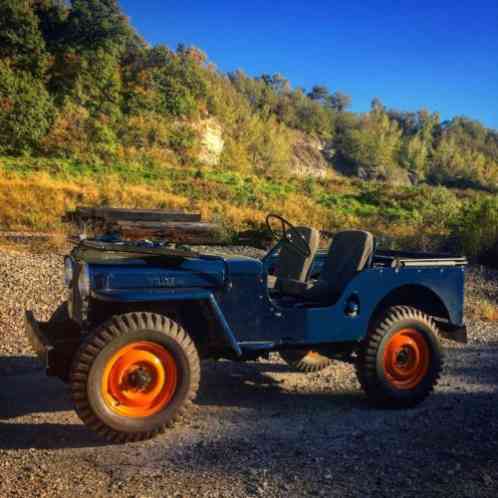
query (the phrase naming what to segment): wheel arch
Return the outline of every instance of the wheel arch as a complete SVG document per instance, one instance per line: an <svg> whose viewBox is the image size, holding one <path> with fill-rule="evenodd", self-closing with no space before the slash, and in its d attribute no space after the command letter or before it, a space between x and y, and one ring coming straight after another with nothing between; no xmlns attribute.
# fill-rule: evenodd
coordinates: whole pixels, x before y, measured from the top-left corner
<svg viewBox="0 0 498 498"><path fill-rule="evenodd" d="M448 308L441 297L433 290L426 286L415 284L411 284L398 287L392 290L378 302L369 320L368 329L371 330L375 327L379 319L387 309L393 306L404 305L416 308L430 316L449 321L451 317Z"/></svg>
<svg viewBox="0 0 498 498"><path fill-rule="evenodd" d="M222 313L218 306L215 298L211 295L210 299L193 299L162 301L143 301L123 302L95 301L94 312L92 319L93 326L103 323L113 316L136 312L150 312L164 315L182 325L191 337L196 346L201 357L214 357L218 356L229 357L234 355L239 357L239 348L231 331L226 323Z"/></svg>

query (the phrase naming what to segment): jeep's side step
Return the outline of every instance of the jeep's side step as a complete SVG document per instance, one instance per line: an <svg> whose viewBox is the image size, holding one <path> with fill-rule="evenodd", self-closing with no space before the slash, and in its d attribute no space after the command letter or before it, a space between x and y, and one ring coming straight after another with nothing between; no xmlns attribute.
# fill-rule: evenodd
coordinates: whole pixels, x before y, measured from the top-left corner
<svg viewBox="0 0 498 498"><path fill-rule="evenodd" d="M275 342L265 341L256 341L252 342L244 342L238 343L243 352L270 351L275 350L276 346L277 346Z"/></svg>

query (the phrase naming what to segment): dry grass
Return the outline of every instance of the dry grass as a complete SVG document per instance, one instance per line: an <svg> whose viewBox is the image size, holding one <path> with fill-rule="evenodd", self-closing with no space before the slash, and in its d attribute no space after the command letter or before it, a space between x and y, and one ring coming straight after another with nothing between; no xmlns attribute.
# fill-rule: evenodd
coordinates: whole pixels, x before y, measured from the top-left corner
<svg viewBox="0 0 498 498"><path fill-rule="evenodd" d="M70 182L50 177L47 173L38 173L27 177L17 177L12 175L0 177L0 222L5 230L41 230L51 232L59 232L63 230L61 219L63 214L79 205L102 205L132 207L157 207L184 210L190 209L190 201L186 198L144 186L124 185L118 179L111 176L101 183L91 179L82 181Z"/></svg>
<svg viewBox="0 0 498 498"><path fill-rule="evenodd" d="M476 303L472 308L471 314L476 318L486 321L490 321L494 322L498 321L498 308L497 304L486 300Z"/></svg>
<svg viewBox="0 0 498 498"><path fill-rule="evenodd" d="M466 317L487 321L498 321L498 271L482 266L469 266L466 270L466 284L465 311Z"/></svg>
<svg viewBox="0 0 498 498"><path fill-rule="evenodd" d="M80 205L97 206L156 208L201 212L203 219L219 223L228 236L236 232L263 227L266 213L277 212L298 225L304 224L331 231L347 227L367 228L377 236L381 247L432 250L437 250L448 234L442 227L424 226L403 222L389 223L379 215L361 217L342 211L334 206L327 208L305 193L289 192L284 196L259 194L254 203L235 201L236 189L225 184L211 183L204 179L196 180L187 184L197 201L193 202L189 195L174 193L175 187L166 181L155 184L139 184L127 183L112 174L99 181L93 177L80 176L78 180L68 180L51 176L46 172L22 175L0 171L0 248L40 253L49 252L66 253L68 248L66 237L68 228L60 221L64 213ZM489 321L498 321L497 289L498 273L471 268L469 272L466 305L466 314L474 318ZM337 187L342 191L354 188L352 184L340 183ZM5 231L28 232L31 236L8 235ZM36 236L34 232L50 233L49 237ZM336 184L326 184L331 189L335 189Z"/></svg>
<svg viewBox="0 0 498 498"><path fill-rule="evenodd" d="M0 226L2 230L34 232L63 233L64 229L61 219L65 212L79 206L106 206L136 208L158 208L185 211L199 211L205 220L218 222L228 234L262 227L266 216L270 212L279 213L297 225L302 224L332 231L344 228L367 228L378 235L387 234L393 239L402 241L407 247L425 248L441 238L439 234L426 227L422 231L419 226L401 221L397 223L387 223L378 215L361 217L339 207L320 204L318 199L297 188L284 194L278 191L279 183L274 184L276 192L254 191L255 201L247 200L261 181L257 178L242 186L190 177L184 180L180 186L175 179L166 179L153 183L132 183L110 174L104 177L80 176L75 179L51 176L48 172L29 173L24 175L0 170ZM317 180L330 195L354 194L355 185L345 180Z"/></svg>
<svg viewBox="0 0 498 498"><path fill-rule="evenodd" d="M27 176L4 174L0 176L0 222L3 230L61 232L63 227L60 219L65 212L79 205L154 208L191 211L200 211L204 219L220 221L225 226L236 231L263 224L267 212L275 211L283 214L296 223L307 223L322 227L330 217L329 211L303 196L292 194L282 202L270 199L264 199L260 208L238 205L228 198L223 199L214 189L206 188L202 195L204 199L193 202L187 196L179 195L169 192L167 187L145 185L123 184L122 180L111 175L101 182L91 178L71 182L51 177L48 173L42 172Z"/></svg>

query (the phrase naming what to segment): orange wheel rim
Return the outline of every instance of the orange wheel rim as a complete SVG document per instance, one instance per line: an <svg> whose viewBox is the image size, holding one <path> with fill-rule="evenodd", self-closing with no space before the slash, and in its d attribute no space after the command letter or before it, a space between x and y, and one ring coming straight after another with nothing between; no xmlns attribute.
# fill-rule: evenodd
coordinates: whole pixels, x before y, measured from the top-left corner
<svg viewBox="0 0 498 498"><path fill-rule="evenodd" d="M159 344L145 341L131 343L118 350L109 360L104 371L101 388L104 401L108 408L116 414L128 417L146 417L154 415L166 407L173 397L176 390L178 379L178 372L176 363L171 353Z"/></svg>
<svg viewBox="0 0 498 498"><path fill-rule="evenodd" d="M404 329L395 333L390 339L385 348L384 355L384 368L387 379L392 386L398 389L406 390L415 388L421 382L428 372L430 360L430 352L428 344L423 335L418 331L414 329Z"/></svg>

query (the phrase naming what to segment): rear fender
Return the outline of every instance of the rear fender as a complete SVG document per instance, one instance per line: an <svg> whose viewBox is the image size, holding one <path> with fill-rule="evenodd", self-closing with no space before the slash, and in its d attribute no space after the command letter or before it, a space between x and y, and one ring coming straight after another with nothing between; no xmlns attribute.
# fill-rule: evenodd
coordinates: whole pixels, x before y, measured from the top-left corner
<svg viewBox="0 0 498 498"><path fill-rule="evenodd" d="M459 342L466 342L466 334L464 325L453 321L456 314L450 305L439 295L435 291L424 285L411 284L398 287L387 294L376 306L369 322L369 330L375 328L377 323L382 316L385 310L393 306L402 305L413 307L418 309L435 319L438 325L441 335L449 339Z"/></svg>

